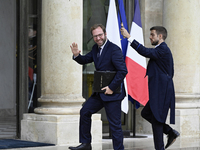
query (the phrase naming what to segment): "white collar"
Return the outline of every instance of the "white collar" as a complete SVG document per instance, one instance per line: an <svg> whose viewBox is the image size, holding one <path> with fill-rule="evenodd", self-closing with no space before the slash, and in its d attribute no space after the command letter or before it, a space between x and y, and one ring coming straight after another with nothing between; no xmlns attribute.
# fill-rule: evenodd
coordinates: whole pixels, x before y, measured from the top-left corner
<svg viewBox="0 0 200 150"><path fill-rule="evenodd" d="M161 43L157 45L156 44L155 48L159 46Z"/></svg>

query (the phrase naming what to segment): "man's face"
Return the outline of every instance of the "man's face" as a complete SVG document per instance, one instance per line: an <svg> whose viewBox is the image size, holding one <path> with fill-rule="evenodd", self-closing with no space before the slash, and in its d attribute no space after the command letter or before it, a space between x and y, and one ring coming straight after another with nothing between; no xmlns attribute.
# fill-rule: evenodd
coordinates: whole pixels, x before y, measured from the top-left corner
<svg viewBox="0 0 200 150"><path fill-rule="evenodd" d="M154 46L159 44L159 37L156 32L156 30L151 30L150 37L149 38L151 42L152 46L153 44Z"/></svg>
<svg viewBox="0 0 200 150"><path fill-rule="evenodd" d="M105 42L107 38L106 35L106 33L104 33L101 27L99 27L97 28L92 31L92 33L95 44L96 42L99 47L102 46Z"/></svg>

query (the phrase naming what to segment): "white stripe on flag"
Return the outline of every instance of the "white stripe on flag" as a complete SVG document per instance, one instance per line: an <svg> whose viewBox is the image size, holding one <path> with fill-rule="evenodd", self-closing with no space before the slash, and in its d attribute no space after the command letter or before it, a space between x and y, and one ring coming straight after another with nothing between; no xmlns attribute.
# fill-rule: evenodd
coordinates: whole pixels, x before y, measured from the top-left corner
<svg viewBox="0 0 200 150"><path fill-rule="evenodd" d="M106 25L107 37L109 40L117 45L121 48L120 35L119 31L118 20L116 11L115 0L110 0L109 8L108 13L107 21Z"/></svg>
<svg viewBox="0 0 200 150"><path fill-rule="evenodd" d="M127 51L126 57L129 57L130 58L143 67L146 68L146 59L135 51L130 45L130 43L129 43ZM144 45L143 35L143 31L141 27L139 27L136 23L132 22L131 32L130 33L131 37L136 40L143 45Z"/></svg>

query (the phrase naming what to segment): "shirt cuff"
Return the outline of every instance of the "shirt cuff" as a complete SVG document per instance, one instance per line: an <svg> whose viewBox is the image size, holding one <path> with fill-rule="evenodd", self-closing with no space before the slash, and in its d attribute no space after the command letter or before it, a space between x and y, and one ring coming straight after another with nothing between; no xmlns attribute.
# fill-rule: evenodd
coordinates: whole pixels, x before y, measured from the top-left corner
<svg viewBox="0 0 200 150"><path fill-rule="evenodd" d="M78 56L74 56L73 54L73 59L77 58L79 55Z"/></svg>
<svg viewBox="0 0 200 150"><path fill-rule="evenodd" d="M131 37L127 39L129 40L128 41L131 43L132 43L134 39L135 38Z"/></svg>

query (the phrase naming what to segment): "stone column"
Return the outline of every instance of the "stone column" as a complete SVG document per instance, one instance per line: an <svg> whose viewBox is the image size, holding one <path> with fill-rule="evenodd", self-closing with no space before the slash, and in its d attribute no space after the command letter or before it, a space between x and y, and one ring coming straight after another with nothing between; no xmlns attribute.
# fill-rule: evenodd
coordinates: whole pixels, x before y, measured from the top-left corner
<svg viewBox="0 0 200 150"><path fill-rule="evenodd" d="M175 68L174 82L176 94L176 127L181 131L181 136L185 137L190 136L200 137L200 125L199 117L200 111L199 112L200 104L200 58L199 54L200 50L200 25L199 27L200 21L199 17L200 15L200 0L164 0L163 15L163 25L167 28L168 32L168 37L166 41L171 50L173 54L174 60L174 70Z"/></svg>
<svg viewBox="0 0 200 150"><path fill-rule="evenodd" d="M42 3L42 54L42 67L41 76L42 74L41 82L42 96L38 100L42 106L35 109L35 113L46 114L62 114L60 115L69 114L79 114L79 112L81 105L84 101L82 97L82 66L73 61L70 46L72 42L77 42L80 50L82 47L82 1L74 0L76 1L56 0L44 0Z"/></svg>
<svg viewBox="0 0 200 150"><path fill-rule="evenodd" d="M82 39L83 7L82 1L78 0L69 1L63 0L43 0L42 3L42 63L41 79L42 83L42 95L38 100L42 106L34 110L36 114L25 114L21 124L23 125L22 132L22 139L52 143L59 145L66 144L75 144L79 143L79 113L82 103L85 101L82 97L82 66L73 61L70 46L73 42L78 43L79 49L82 50ZM93 138L93 142L101 142L102 137L102 124L100 119L100 115L93 115L93 125L92 130Z"/></svg>

